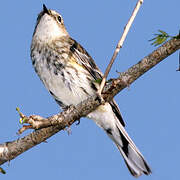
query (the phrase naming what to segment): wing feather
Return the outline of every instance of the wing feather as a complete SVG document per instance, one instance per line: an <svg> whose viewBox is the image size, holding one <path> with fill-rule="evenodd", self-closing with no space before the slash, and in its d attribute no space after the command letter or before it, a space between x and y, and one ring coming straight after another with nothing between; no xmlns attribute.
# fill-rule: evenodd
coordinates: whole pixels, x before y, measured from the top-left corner
<svg viewBox="0 0 180 180"><path fill-rule="evenodd" d="M70 44L71 44L70 50L73 54L77 60L79 64L84 66L84 67L91 75L94 79L94 80L101 79L102 79L103 75L103 74L99 69L92 58L84 48L78 43L74 40L70 38L71 42ZM114 100L114 98L110 103L112 109L116 116L119 120L123 127L125 124L122 117L119 109L118 106Z"/></svg>

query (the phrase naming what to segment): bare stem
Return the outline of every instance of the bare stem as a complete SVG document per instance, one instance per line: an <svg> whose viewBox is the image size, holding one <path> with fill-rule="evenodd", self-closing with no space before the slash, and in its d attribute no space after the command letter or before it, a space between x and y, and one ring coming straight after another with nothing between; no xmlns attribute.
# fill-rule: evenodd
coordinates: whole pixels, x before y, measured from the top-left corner
<svg viewBox="0 0 180 180"><path fill-rule="evenodd" d="M136 5L130 18L124 29L124 31L118 43L111 59L110 62L107 67L102 80L99 88L98 92L100 95L105 84L106 79L114 62L120 50L120 48L122 48L123 43L132 24L139 10L141 5L142 5L143 1L144 0L139 0Z"/></svg>

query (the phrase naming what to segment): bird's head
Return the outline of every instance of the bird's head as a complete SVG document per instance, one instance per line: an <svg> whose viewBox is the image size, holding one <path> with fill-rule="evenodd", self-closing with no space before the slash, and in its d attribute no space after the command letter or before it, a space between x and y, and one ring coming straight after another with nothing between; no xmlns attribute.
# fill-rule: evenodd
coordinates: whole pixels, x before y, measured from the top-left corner
<svg viewBox="0 0 180 180"><path fill-rule="evenodd" d="M38 16L37 20L36 25L33 36L41 41L45 42L52 41L58 38L60 38L64 36L68 36L68 32L66 30L62 16L60 14L53 10L47 9L45 5L43 3L43 9Z"/></svg>

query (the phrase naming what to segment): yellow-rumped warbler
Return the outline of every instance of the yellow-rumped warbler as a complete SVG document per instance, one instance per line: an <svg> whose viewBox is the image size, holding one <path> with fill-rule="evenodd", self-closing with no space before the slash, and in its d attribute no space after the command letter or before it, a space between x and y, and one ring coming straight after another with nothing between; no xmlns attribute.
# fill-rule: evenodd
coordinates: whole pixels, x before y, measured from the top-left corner
<svg viewBox="0 0 180 180"><path fill-rule="evenodd" d="M91 57L81 45L71 38L65 28L62 16L53 10L48 10L44 4L43 6L43 11L38 16L36 25L33 36L31 47L31 53L32 63L36 72L50 93L61 107L65 109L70 105L76 105L90 96L96 93L98 88L95 80L102 78L103 75ZM124 159L129 170L133 176L137 177L144 173L147 175L151 173L151 171L140 152L128 135L124 128L125 124L122 118L118 107L114 100L101 106L87 116L88 118L93 119L98 126L101 127L114 142L117 146Z"/></svg>

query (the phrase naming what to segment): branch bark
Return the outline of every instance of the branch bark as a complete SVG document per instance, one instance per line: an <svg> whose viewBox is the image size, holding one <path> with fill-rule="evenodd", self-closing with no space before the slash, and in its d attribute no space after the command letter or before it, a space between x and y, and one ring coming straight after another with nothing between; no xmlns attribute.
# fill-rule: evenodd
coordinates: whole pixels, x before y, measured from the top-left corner
<svg viewBox="0 0 180 180"><path fill-rule="evenodd" d="M82 102L75 107L73 106L69 108L65 111L45 119L44 118L45 126L50 126L39 130L36 130L28 135L24 137L10 142L6 142L0 145L0 165L15 158L19 155L38 144L39 144L55 134L61 130L63 130L68 126L72 124L77 120L91 112L95 109L102 103L96 95ZM102 96L105 101L110 101L117 94L126 87L132 83L142 75L160 62L173 53L179 49L180 49L180 38L173 38L144 58L136 64L131 67L126 71L120 74L120 75L117 79L113 79L106 84L102 92Z"/></svg>

